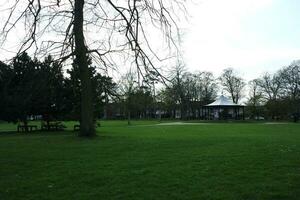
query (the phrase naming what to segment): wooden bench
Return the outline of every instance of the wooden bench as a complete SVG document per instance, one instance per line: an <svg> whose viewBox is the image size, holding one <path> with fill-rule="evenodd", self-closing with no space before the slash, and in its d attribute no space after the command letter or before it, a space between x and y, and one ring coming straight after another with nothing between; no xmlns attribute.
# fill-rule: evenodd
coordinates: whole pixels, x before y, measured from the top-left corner
<svg viewBox="0 0 300 200"><path fill-rule="evenodd" d="M66 127L60 122L52 122L48 124L46 123L42 123L41 128L41 130L56 131L62 130Z"/></svg>
<svg viewBox="0 0 300 200"><path fill-rule="evenodd" d="M31 132L31 131L36 130L37 130L37 125L18 125L17 128L17 132L23 131L21 132L27 131L27 130Z"/></svg>

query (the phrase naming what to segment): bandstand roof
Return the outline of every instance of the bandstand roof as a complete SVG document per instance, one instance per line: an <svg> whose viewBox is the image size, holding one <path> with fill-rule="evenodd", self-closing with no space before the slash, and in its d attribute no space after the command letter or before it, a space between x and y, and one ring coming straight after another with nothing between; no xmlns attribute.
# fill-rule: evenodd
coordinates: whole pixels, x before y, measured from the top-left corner
<svg viewBox="0 0 300 200"><path fill-rule="evenodd" d="M237 104L233 102L233 101L226 97L222 95L213 102L205 106L211 106L209 107L218 106L243 106L238 104Z"/></svg>

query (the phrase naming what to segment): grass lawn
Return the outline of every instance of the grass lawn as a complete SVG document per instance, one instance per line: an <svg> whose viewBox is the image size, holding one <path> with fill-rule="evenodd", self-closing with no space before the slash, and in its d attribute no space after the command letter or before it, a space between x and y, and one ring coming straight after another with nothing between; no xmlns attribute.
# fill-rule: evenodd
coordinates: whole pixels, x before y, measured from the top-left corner
<svg viewBox="0 0 300 200"><path fill-rule="evenodd" d="M134 122L132 126L128 126L126 121L108 121L102 123L98 130L98 137L91 139L84 139L76 137L73 131L56 132L38 132L27 134L8 132L0 133L0 199L38 199L74 199L79 200L104 199L123 200L172 199L201 199L208 200L212 199L227 200L245 199L253 200L258 199L281 200L300 199L300 124L255 124L231 123L196 125L181 125L157 126L155 121L141 122ZM1 123L0 131L15 130L15 125ZM72 127L72 122L68 122L67 126Z"/></svg>

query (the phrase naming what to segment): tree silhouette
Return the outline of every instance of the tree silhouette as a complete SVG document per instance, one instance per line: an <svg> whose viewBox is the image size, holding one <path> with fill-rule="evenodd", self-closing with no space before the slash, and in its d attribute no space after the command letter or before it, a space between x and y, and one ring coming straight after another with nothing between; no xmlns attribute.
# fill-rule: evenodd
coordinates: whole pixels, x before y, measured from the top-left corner
<svg viewBox="0 0 300 200"><path fill-rule="evenodd" d="M148 30L158 29L163 31L164 35L170 46L175 44L176 33L178 29L176 22L178 18L176 14L180 11L185 11L184 4L185 0L129 0L125 1L121 0L76 0L72 1L62 0L19 0L7 5L7 18L2 28L1 40L6 41L10 32L17 27L18 31L23 24L25 26L24 39L19 49L19 53L33 48L36 54L45 55L50 53L56 57L62 62L74 57L75 64L78 65L80 73L81 101L81 119L80 136L91 136L95 135L93 108L93 99L91 77L89 73L89 58L93 59L96 63L100 65L105 69L115 66L116 55L124 54L126 58L131 58L137 67L138 75L142 77L151 71L155 71L157 75L161 76L158 69L154 64L152 59L161 60L151 48L149 39Z"/></svg>
<svg viewBox="0 0 300 200"><path fill-rule="evenodd" d="M39 74L37 68L39 64L37 60L33 60L25 53L23 53L18 56L14 58L12 64L11 69L11 73L7 87L6 95L3 97L5 98L6 116L3 118L8 121L12 121L16 122L18 120L22 121L27 126L27 116L34 114L34 109L37 97L39 94L39 90L40 86L37 84L36 80L38 80Z"/></svg>
<svg viewBox="0 0 300 200"><path fill-rule="evenodd" d="M228 69L225 69L219 78L220 82L226 92L227 91L230 95L234 103L238 103L242 95L242 90L245 86L246 84L243 79L243 78L238 76L235 71L231 68L226 68Z"/></svg>

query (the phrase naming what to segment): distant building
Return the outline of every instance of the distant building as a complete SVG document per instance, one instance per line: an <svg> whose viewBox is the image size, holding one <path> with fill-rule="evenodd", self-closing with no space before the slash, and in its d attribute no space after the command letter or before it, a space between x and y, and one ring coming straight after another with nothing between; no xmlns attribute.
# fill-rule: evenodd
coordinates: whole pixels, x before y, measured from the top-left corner
<svg viewBox="0 0 300 200"><path fill-rule="evenodd" d="M209 104L204 106L202 109L202 115L205 119L212 120L239 120L244 120L245 118L244 111L244 107L245 106L234 103L233 101L222 95L213 102Z"/></svg>

